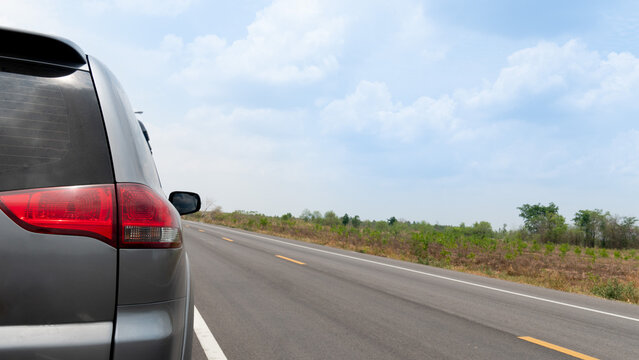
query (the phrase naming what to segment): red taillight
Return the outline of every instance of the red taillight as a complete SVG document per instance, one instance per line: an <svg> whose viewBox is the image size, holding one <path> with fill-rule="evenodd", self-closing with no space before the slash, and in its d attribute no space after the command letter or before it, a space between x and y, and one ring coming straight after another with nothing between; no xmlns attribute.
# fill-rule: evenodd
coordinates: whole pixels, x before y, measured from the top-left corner
<svg viewBox="0 0 639 360"><path fill-rule="evenodd" d="M171 203L148 187L138 184L118 184L117 188L120 213L120 247L133 248L172 248L181 246L182 240L179 222L179 214Z"/></svg>
<svg viewBox="0 0 639 360"><path fill-rule="evenodd" d="M0 193L0 208L19 225L29 231L41 233L90 236L114 246L115 191L113 185L91 185L87 186L77 186L14 191Z"/></svg>
<svg viewBox="0 0 639 360"><path fill-rule="evenodd" d="M143 185L126 183L114 185L96 185L61 187L14 191L0 193L0 208L14 221L26 230L40 233L87 236L101 240L110 245L128 248L173 248L180 247L182 243L179 215L171 203L151 189ZM116 190L119 212L116 212ZM120 236L116 243L116 234ZM114 228L119 225L119 232Z"/></svg>

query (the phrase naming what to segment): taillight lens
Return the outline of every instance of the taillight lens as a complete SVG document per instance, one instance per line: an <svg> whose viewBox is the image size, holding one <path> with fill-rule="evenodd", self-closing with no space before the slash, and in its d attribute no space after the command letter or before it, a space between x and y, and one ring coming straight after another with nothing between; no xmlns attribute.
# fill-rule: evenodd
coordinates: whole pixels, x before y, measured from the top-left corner
<svg viewBox="0 0 639 360"><path fill-rule="evenodd" d="M118 200L120 211L120 247L133 248L173 248L181 246L182 242L179 214L172 204L162 196L146 186L138 184L117 184Z"/></svg>
<svg viewBox="0 0 639 360"><path fill-rule="evenodd" d="M112 246L117 247L116 236L119 232L119 246L125 248L173 248L180 247L182 243L179 214L171 203L152 189L143 185L124 183L126 184L75 186L12 191L0 193L0 209L20 226L29 231L41 233L86 236L98 239ZM119 214L116 210L116 191Z"/></svg>
<svg viewBox="0 0 639 360"><path fill-rule="evenodd" d="M0 193L0 208L19 225L29 231L41 233L90 236L115 246L114 233L115 219L115 194L114 185L90 185L88 186L76 186L13 191Z"/></svg>

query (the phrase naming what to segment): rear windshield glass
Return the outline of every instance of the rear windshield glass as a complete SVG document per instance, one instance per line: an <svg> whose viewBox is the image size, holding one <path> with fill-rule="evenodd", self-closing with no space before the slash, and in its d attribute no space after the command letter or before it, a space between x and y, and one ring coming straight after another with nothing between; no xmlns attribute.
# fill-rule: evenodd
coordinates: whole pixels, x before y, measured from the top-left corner
<svg viewBox="0 0 639 360"><path fill-rule="evenodd" d="M56 186L112 183L114 178L102 118L89 72L30 63L0 58L0 191Z"/></svg>

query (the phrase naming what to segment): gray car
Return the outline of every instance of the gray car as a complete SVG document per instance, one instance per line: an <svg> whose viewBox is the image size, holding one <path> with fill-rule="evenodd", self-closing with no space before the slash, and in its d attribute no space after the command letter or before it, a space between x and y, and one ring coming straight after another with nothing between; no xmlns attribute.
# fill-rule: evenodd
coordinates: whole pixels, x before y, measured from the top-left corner
<svg viewBox="0 0 639 360"><path fill-rule="evenodd" d="M49 36L0 28L0 195L0 359L191 359L193 304L188 257L183 245L180 215L200 210L199 195L187 192L175 192L165 199L147 140L120 84L106 67L70 41Z"/></svg>

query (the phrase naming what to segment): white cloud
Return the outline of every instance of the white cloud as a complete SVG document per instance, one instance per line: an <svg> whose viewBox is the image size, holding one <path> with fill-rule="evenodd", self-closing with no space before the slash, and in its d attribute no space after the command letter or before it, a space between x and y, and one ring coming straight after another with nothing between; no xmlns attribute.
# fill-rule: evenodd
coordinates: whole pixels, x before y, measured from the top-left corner
<svg viewBox="0 0 639 360"><path fill-rule="evenodd" d="M370 134L384 138L393 138L408 142L422 136L427 132L448 132L457 129L457 121L454 116L456 104L452 99L446 96L436 99L428 97L421 97L409 105L404 105L399 102L394 102L385 83L362 81L358 85L355 91L343 99L335 100L326 105L322 111L321 116L326 131L352 131Z"/></svg>
<svg viewBox="0 0 639 360"><path fill-rule="evenodd" d="M589 50L584 44L576 40L571 40L562 45L550 42L542 42L535 46L517 51L508 57L508 66L502 69L495 81L478 91L460 90L456 93L457 97L465 99L466 104L474 108L485 108L507 106L511 108L535 96L547 94L555 94L555 103L576 110L583 110L599 106L606 106L614 104L623 104L632 106L636 103L632 95L639 91L639 59L628 53L610 53L604 58L598 52Z"/></svg>
<svg viewBox="0 0 639 360"><path fill-rule="evenodd" d="M223 51L224 51L227 45L225 40L215 35L206 35L195 38L193 42L187 44L188 54L192 59L191 67L199 67L203 64L207 64L212 59L216 58Z"/></svg>
<svg viewBox="0 0 639 360"><path fill-rule="evenodd" d="M597 105L602 105L606 106L618 103L636 103L636 95L639 90L639 59L629 53L613 53L609 54L605 60L601 60L597 67L589 74L597 80L598 85L581 93L577 97L573 98L573 102L578 106L582 108L586 108Z"/></svg>
<svg viewBox="0 0 639 360"><path fill-rule="evenodd" d="M597 54L587 51L584 45L575 40L571 40L562 46L549 42L542 42L534 47L519 50L508 57L508 66L502 69L495 81L481 90L470 94L466 103L472 106L485 106L500 105L513 102L524 96L539 94L543 92L560 88L567 88L569 81L574 79L574 77L583 75L597 63Z"/></svg>
<svg viewBox="0 0 639 360"><path fill-rule="evenodd" d="M313 82L323 78L329 73L338 69L338 56L343 40L346 21L343 16L339 15L330 1L308 0L275 0L272 4L257 13L255 20L247 28L247 37L229 43L215 35L207 35L198 37L187 45L187 65L173 77L177 80L186 83L200 91L209 88L211 84L230 79L248 79L272 84Z"/></svg>
<svg viewBox="0 0 639 360"><path fill-rule="evenodd" d="M571 121L584 116L602 123L616 121L620 125L629 121L614 115L592 117L592 112L609 113L615 111L625 112L638 106L633 94L639 93L639 59L630 53L611 53L604 57L593 51L577 40L570 40L562 45L549 42L541 42L535 46L517 51L508 57L508 65L500 70L497 78L479 90L461 89L436 97L423 96L406 105L394 98L384 82L361 81L353 92L345 97L322 103L320 116L324 130L333 133L358 133L382 139L393 139L405 142L414 142L432 135L451 144L465 143L469 146L485 139L510 143L510 139L520 139L518 144L512 144L513 149L527 148L526 153L507 150L510 154L528 159L520 161L540 174L547 173L551 178L557 169L569 166L561 162L573 161L567 150L547 137L557 138L573 132ZM626 158L623 163L614 162L615 171L626 171L633 166L619 165L634 162ZM544 146L546 152L554 151L547 159L534 155ZM513 163L512 159L505 162L503 156L495 160L494 165ZM559 116L567 120L554 122L546 121ZM546 159L538 164L537 159Z"/></svg>

